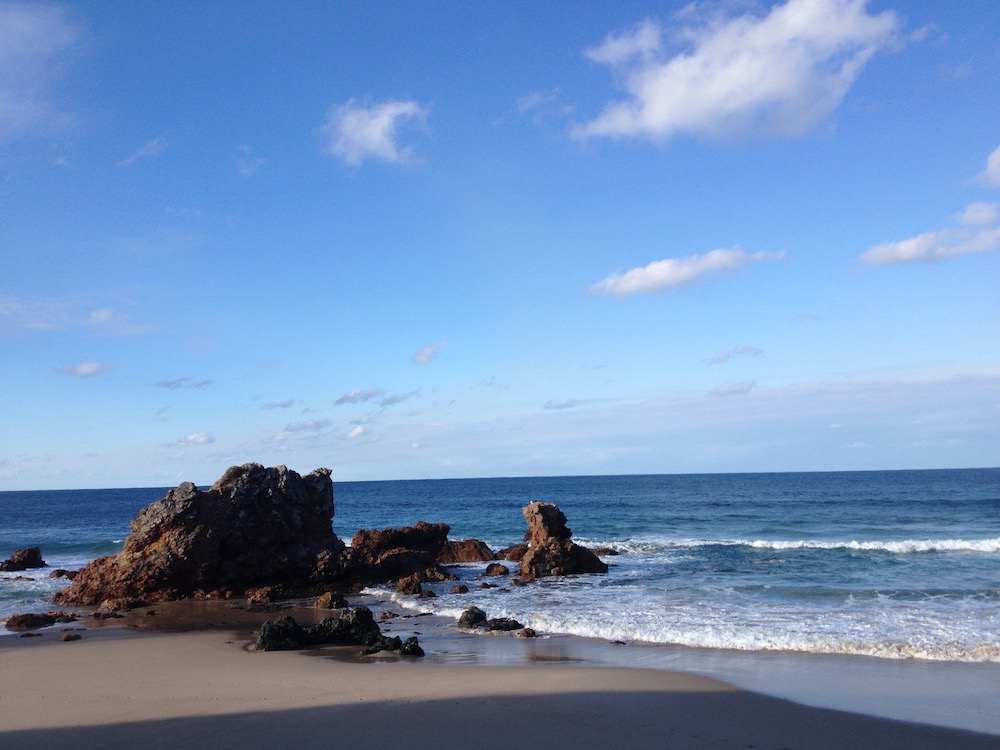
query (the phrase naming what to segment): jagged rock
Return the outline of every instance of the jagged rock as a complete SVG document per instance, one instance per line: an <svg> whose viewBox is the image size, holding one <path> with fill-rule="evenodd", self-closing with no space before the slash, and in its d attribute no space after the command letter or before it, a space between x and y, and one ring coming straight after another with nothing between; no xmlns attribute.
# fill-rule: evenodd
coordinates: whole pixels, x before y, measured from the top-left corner
<svg viewBox="0 0 1000 750"><path fill-rule="evenodd" d="M270 604L275 601L276 587L272 586L266 586L246 591L246 603L249 605L261 605Z"/></svg>
<svg viewBox="0 0 1000 750"><path fill-rule="evenodd" d="M74 570L72 571L60 568L52 571L48 576L50 579L61 578L66 578L71 581L75 578L79 571Z"/></svg>
<svg viewBox="0 0 1000 750"><path fill-rule="evenodd" d="M621 553L615 549L610 547L603 546L605 547L600 547L592 548L592 551L597 555L601 557L608 556L617 556Z"/></svg>
<svg viewBox="0 0 1000 750"><path fill-rule="evenodd" d="M475 628L486 622L487 616L484 611L477 607L473 606L465 610L459 618L458 622L458 626L462 628L471 629Z"/></svg>
<svg viewBox="0 0 1000 750"><path fill-rule="evenodd" d="M592 573L606 573L609 567L590 550L571 541L571 531L566 525L566 517L555 504L535 502L523 508L523 514L529 525L529 547L521 561L519 573L522 581L531 581L539 577Z"/></svg>
<svg viewBox="0 0 1000 750"><path fill-rule="evenodd" d="M510 569L506 566L500 563L492 563L486 567L484 575L494 577L505 576L510 574Z"/></svg>
<svg viewBox="0 0 1000 750"><path fill-rule="evenodd" d="M496 560L496 555L484 542L474 539L453 541L448 540L437 555L437 562L444 564L482 562Z"/></svg>
<svg viewBox="0 0 1000 750"><path fill-rule="evenodd" d="M337 609L345 607L347 603L346 599L343 594L336 592L325 592L316 598L315 607L325 609Z"/></svg>
<svg viewBox="0 0 1000 750"><path fill-rule="evenodd" d="M404 550L427 553L433 562L446 543L449 526L443 523L429 523L420 520L414 527L390 528L379 530L360 529L351 540L351 547L361 562L370 565L376 565L385 554L397 550Z"/></svg>
<svg viewBox="0 0 1000 750"><path fill-rule="evenodd" d="M524 542L499 550L496 554L496 559L514 562L520 562L527 551L528 547L528 542Z"/></svg>
<svg viewBox="0 0 1000 750"><path fill-rule="evenodd" d="M424 651L420 646L416 636L410 636L403 644L400 650L400 654L406 656L412 656L421 657L425 655Z"/></svg>
<svg viewBox="0 0 1000 750"><path fill-rule="evenodd" d="M396 589L398 593L409 595L418 595L422 593L421 577L419 573L415 573L400 579L397 583Z"/></svg>
<svg viewBox="0 0 1000 750"><path fill-rule="evenodd" d="M384 650L401 651L405 646L398 637L387 638L381 632L369 608L358 607L327 618L321 622L308 627L299 626L292 617L285 615L272 622L264 623L257 636L255 647L258 651L299 650L321 645L358 645L367 647L364 653L373 653ZM414 637L409 647L409 655L423 655Z"/></svg>
<svg viewBox="0 0 1000 750"><path fill-rule="evenodd" d="M121 553L92 561L54 600L65 604L92 605L109 598L140 598L152 601L164 601L217 592L220 597L269 585L311 583L334 580L344 575L343 544L333 533L334 498L329 469L318 469L303 477L283 466L266 468L256 463L231 468L206 492L187 481L140 512L131 523L131 532Z"/></svg>
<svg viewBox="0 0 1000 750"><path fill-rule="evenodd" d="M14 572L45 567L46 563L42 558L40 547L33 547L15 551L9 558L0 563L0 571L7 572Z"/></svg>

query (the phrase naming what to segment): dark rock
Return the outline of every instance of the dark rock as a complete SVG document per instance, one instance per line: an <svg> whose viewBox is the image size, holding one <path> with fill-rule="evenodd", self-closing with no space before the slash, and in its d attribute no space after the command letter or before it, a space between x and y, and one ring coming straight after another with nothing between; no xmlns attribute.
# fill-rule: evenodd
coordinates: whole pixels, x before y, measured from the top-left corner
<svg viewBox="0 0 1000 750"><path fill-rule="evenodd" d="M329 469L318 469L303 477L283 466L268 469L256 463L230 468L208 491L201 491L187 481L140 512L133 522L123 552L91 562L54 600L67 604L93 605L105 599L130 597L161 601L219 592L220 596L276 584L303 584L334 580L344 575L343 545L333 533L334 498Z"/></svg>
<svg viewBox="0 0 1000 750"><path fill-rule="evenodd" d="M379 560L389 552L397 550L426 553L433 563L445 545L450 527L443 523L428 523L420 520L415 526L394 529L390 528L381 530L359 530L352 539L351 547L360 562L369 565L377 565Z"/></svg>
<svg viewBox="0 0 1000 750"><path fill-rule="evenodd" d="M523 581L530 581L540 577L592 573L606 573L609 567L590 550L571 541L571 531L566 525L565 515L554 504L535 502L522 509L529 526L529 547L520 564L520 576Z"/></svg>
<svg viewBox="0 0 1000 750"><path fill-rule="evenodd" d="M425 655L424 651L420 646L416 636L411 636L401 645L400 654L404 656L412 656L421 657Z"/></svg>
<svg viewBox="0 0 1000 750"><path fill-rule="evenodd" d="M8 630L13 631L22 631L33 630L54 625L56 622L56 617L51 613L29 613L25 614L16 614L7 618L5 625Z"/></svg>
<svg viewBox="0 0 1000 750"><path fill-rule="evenodd" d="M489 631L495 631L506 632L524 629L524 625L512 618L507 618L490 618L480 626Z"/></svg>
<svg viewBox="0 0 1000 750"><path fill-rule="evenodd" d="M48 577L51 579L60 578L66 578L71 581L75 578L79 571L72 571L59 568L61 569L56 569L51 572Z"/></svg>
<svg viewBox="0 0 1000 750"><path fill-rule="evenodd" d="M621 553L613 548L604 546L606 547L600 547L592 548L592 552L597 555L602 557L605 556L616 556Z"/></svg>
<svg viewBox="0 0 1000 750"><path fill-rule="evenodd" d="M400 579L397 583L396 589L398 593L410 595L418 595L422 593L421 577L419 573L415 573Z"/></svg>
<svg viewBox="0 0 1000 750"><path fill-rule="evenodd" d="M453 586L449 593L456 594L464 594L470 592L467 586L463 584L458 584Z"/></svg>
<svg viewBox="0 0 1000 750"><path fill-rule="evenodd" d="M525 627L517 633L518 637L525 638L534 638L537 636L536 631L529 627Z"/></svg>
<svg viewBox="0 0 1000 750"><path fill-rule="evenodd" d="M494 577L510 575L510 569L506 566L500 563L492 563L486 567L484 575Z"/></svg>
<svg viewBox="0 0 1000 750"><path fill-rule="evenodd" d="M41 555L41 551L39 547L34 547L15 551L10 558L0 563L0 571L9 572L14 572L45 567L46 565Z"/></svg>
<svg viewBox="0 0 1000 750"><path fill-rule="evenodd" d="M315 607L325 609L338 609L347 606L347 601L343 594L336 592L325 592L316 599Z"/></svg>
<svg viewBox="0 0 1000 750"><path fill-rule="evenodd" d="M479 589L489 589L498 588L498 585L493 583L484 582L479 584Z"/></svg>
<svg viewBox="0 0 1000 750"><path fill-rule="evenodd" d="M108 599L102 600L98 606L98 612L104 614L109 614L125 612L142 607L147 606L148 602L137 598L124 597L122 598Z"/></svg>
<svg viewBox="0 0 1000 750"><path fill-rule="evenodd" d="M267 622L261 627L256 640L255 648L260 651L299 650L321 645L358 645L367 647L364 653L373 653L384 650L401 651L404 645L398 637L386 638L381 632L369 608L358 607L327 618L321 622L308 627L299 626L291 616L283 616L272 622Z"/></svg>
<svg viewBox="0 0 1000 750"><path fill-rule="evenodd" d="M437 556L437 561L444 564L480 562L496 560L496 556L486 543L473 539L455 541L447 541Z"/></svg>
<svg viewBox="0 0 1000 750"><path fill-rule="evenodd" d="M481 626L487 619L486 613L478 607L472 606L463 612L458 621L458 626L462 628L471 629Z"/></svg>
<svg viewBox="0 0 1000 750"><path fill-rule="evenodd" d="M432 590L427 590L425 591L421 591L417 596L418 599L423 599L436 598L436 593Z"/></svg>
<svg viewBox="0 0 1000 750"><path fill-rule="evenodd" d="M68 642L77 641L82 639L81 635L77 633L63 633L58 640L62 642Z"/></svg>
<svg viewBox="0 0 1000 750"><path fill-rule="evenodd" d="M398 613L390 611L384 611L380 613L379 617L384 620L389 619L393 619L399 617Z"/></svg>

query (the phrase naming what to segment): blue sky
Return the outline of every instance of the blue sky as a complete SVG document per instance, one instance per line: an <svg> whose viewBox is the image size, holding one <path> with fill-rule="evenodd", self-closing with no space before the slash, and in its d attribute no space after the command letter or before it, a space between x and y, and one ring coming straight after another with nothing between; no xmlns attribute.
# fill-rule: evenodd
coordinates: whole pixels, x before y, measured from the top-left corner
<svg viewBox="0 0 1000 750"><path fill-rule="evenodd" d="M1000 452L1000 3L832 0L684 2L330 2L0 2L0 489L169 485L213 482L229 465L253 461L305 470L328 465L339 480L521 475L821 470L997 466Z"/></svg>

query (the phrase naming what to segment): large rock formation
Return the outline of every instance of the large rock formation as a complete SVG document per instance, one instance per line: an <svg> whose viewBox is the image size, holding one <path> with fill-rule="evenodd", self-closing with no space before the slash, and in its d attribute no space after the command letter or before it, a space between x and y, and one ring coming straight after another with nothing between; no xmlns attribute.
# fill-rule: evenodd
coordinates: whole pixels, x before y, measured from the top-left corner
<svg viewBox="0 0 1000 750"><path fill-rule="evenodd" d="M33 569L45 567L46 563L42 558L41 551L38 547L16 550L8 559L0 563L0 571L9 572L23 571L29 569Z"/></svg>
<svg viewBox="0 0 1000 750"><path fill-rule="evenodd" d="M377 530L362 529L356 532L351 542L351 552L355 577L372 582L404 578L414 573L437 569L440 564L463 562L478 562L496 559L488 546L477 540L452 541L447 538L450 528L448 524L419 521L415 526Z"/></svg>
<svg viewBox="0 0 1000 750"><path fill-rule="evenodd" d="M197 596L238 594L267 585L293 585L333 580L344 574L340 555L345 546L333 533L334 501L330 469L320 468L303 477L285 467L266 468L256 463L232 467L206 492L187 481L140 512L131 523L131 532L121 553L92 561L73 581L70 587L56 594L55 601L70 605L96 605L105 600L137 598L153 602Z"/></svg>
<svg viewBox="0 0 1000 750"><path fill-rule="evenodd" d="M566 525L566 517L555 504L535 502L523 508L523 514L529 525L528 548L520 563L520 578L526 582L540 577L590 573L606 573L609 567L590 550L571 541L572 532Z"/></svg>

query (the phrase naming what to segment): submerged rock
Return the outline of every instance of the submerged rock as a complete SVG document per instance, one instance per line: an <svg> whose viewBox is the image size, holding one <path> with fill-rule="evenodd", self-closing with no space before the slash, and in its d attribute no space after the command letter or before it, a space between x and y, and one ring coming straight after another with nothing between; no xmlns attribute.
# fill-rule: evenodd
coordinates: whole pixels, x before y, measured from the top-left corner
<svg viewBox="0 0 1000 750"><path fill-rule="evenodd" d="M566 517L555 504L535 502L523 508L523 514L529 525L529 546L520 563L520 576L523 581L531 581L538 577L608 572L608 565L590 550L571 541L572 531L566 526Z"/></svg>
<svg viewBox="0 0 1000 750"><path fill-rule="evenodd" d="M343 574L342 543L333 532L334 501L329 469L319 468L304 477L282 466L266 468L256 463L231 467L207 492L186 481L146 508L130 523L131 532L121 553L92 561L79 573L68 588L57 593L53 600L66 604L95 605L108 598L136 598L158 601L208 595L214 592L241 592L273 585L295 585L332 580Z"/></svg>

